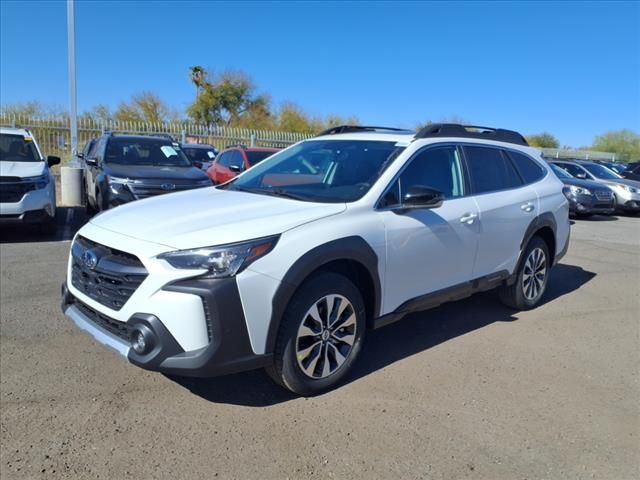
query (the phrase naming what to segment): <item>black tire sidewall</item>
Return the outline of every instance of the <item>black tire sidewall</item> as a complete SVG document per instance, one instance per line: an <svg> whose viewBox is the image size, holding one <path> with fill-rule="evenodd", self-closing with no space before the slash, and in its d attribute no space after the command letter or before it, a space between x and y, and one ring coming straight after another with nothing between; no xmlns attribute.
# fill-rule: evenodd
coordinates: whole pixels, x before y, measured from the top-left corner
<svg viewBox="0 0 640 480"><path fill-rule="evenodd" d="M365 335L366 325L365 309L361 294L355 285L344 276L330 272L324 272L316 275L304 283L292 298L284 314L281 325L275 362L276 371L284 386L290 390L301 395L314 395L330 389L340 383L350 371L361 350ZM349 356L343 365L334 373L323 379L312 379L302 372L296 359L296 341L298 329L304 315L313 304L326 295L338 294L347 298L353 306L356 313L356 338Z"/></svg>
<svg viewBox="0 0 640 480"><path fill-rule="evenodd" d="M547 244L542 238L536 236L530 241L520 264L516 287L517 303L521 304L524 308L529 309L535 307L541 301L544 296L548 282L551 265L549 251ZM532 251L537 248L540 248L544 252L546 265L545 279L541 294L536 299L530 300L524 295L523 280L524 272L526 261Z"/></svg>

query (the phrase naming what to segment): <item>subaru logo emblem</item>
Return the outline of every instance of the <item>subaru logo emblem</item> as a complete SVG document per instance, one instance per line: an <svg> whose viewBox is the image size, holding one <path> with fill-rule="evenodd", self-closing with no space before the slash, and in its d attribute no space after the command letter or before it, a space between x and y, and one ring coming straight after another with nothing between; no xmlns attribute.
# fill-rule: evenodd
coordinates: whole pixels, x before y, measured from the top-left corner
<svg viewBox="0 0 640 480"><path fill-rule="evenodd" d="M164 183L160 185L163 190L173 190L175 189L175 185L171 183Z"/></svg>
<svg viewBox="0 0 640 480"><path fill-rule="evenodd" d="M90 270L94 270L96 267L98 263L98 258L95 252L91 250L86 250L82 255L82 261L86 267L90 269Z"/></svg>

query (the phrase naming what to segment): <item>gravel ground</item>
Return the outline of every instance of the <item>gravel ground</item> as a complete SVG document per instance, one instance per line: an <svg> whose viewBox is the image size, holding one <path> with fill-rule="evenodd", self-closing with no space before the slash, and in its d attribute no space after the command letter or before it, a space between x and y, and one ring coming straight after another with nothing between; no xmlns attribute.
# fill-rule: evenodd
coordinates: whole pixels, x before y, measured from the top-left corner
<svg viewBox="0 0 640 480"><path fill-rule="evenodd" d="M589 478L627 480L640 474L640 217L575 222L569 253L553 272L544 305L531 312L512 312L500 306L491 292L416 315L370 334L358 367L345 386L313 399L295 398L272 384L261 371L205 380L171 378L134 368L78 330L60 314L59 301L70 237L81 215L62 211L62 219L71 214L72 227L60 228L55 241L40 241L34 234L5 232L0 238L0 477L4 480L16 478L193 478L282 479L286 478L531 479Z"/></svg>

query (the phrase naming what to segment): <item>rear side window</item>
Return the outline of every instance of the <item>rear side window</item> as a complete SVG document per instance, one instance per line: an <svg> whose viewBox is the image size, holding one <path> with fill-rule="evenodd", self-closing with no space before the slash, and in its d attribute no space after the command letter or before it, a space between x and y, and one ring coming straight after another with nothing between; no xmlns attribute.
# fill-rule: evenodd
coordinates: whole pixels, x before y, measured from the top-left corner
<svg viewBox="0 0 640 480"><path fill-rule="evenodd" d="M508 154L515 164L521 176L527 184L536 182L544 177L544 170L538 163L529 157L518 152L509 151Z"/></svg>
<svg viewBox="0 0 640 480"><path fill-rule="evenodd" d="M518 175L512 163L501 150L494 148L474 146L465 146L464 151L467 162L472 189L474 194L479 194L510 189L522 185L522 181Z"/></svg>

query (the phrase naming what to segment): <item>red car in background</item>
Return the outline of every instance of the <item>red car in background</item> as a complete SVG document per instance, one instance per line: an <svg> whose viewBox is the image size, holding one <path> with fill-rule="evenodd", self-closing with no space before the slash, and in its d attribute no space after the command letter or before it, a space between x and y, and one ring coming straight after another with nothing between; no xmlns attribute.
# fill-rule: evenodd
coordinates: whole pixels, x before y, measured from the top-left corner
<svg viewBox="0 0 640 480"><path fill-rule="evenodd" d="M247 169L279 151L280 149L276 148L260 147L247 147L243 145L230 145L217 156L212 164L206 172L210 179L216 184L224 183L233 178Z"/></svg>

